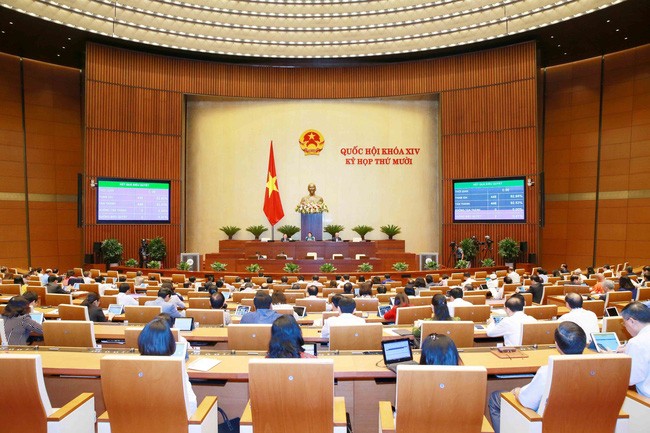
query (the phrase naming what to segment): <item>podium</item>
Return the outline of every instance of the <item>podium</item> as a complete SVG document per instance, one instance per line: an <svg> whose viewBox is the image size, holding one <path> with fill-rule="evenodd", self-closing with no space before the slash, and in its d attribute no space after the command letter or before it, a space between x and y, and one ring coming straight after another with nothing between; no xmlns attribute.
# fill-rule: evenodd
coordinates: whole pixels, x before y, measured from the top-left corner
<svg viewBox="0 0 650 433"><path fill-rule="evenodd" d="M313 213L309 214L301 214L301 240L304 241L307 236L310 231L317 241L321 241L323 236L323 227L322 222L323 218L322 213Z"/></svg>

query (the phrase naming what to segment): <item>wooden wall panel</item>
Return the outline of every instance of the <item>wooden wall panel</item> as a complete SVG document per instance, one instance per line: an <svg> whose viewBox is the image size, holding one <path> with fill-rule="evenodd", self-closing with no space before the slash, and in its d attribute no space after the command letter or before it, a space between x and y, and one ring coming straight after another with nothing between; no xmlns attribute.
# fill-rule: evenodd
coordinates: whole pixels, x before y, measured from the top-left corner
<svg viewBox="0 0 650 433"><path fill-rule="evenodd" d="M28 263L26 210L25 212L25 192L24 147L22 115L21 69L20 58L8 55L0 54L0 234L0 264L12 264L25 267Z"/></svg>
<svg viewBox="0 0 650 433"><path fill-rule="evenodd" d="M87 93L86 104L87 133L86 175L90 177L105 175L140 177L139 168L143 159L168 168L162 177L172 179L174 196L172 225L165 227L170 257L177 257L180 251L181 228L179 224L181 179L179 158L182 141L182 95L186 93L220 96L261 98L345 98L395 96L416 94L441 93L443 166L445 185L453 178L524 175L537 179L536 138L536 56L534 42L502 48L419 62L360 67L298 68L250 67L165 57L93 44L87 45L86 82ZM528 223L511 228L505 225L458 225L447 223L443 231L443 246L464 233L500 237L511 236L529 243L531 252L537 253L538 223L538 197L531 193L528 202ZM85 228L85 247L88 252L94 243L110 235L117 237L126 245L127 255L136 254L138 240L156 231L146 226L96 226L92 193L86 185ZM452 203L449 187L443 189L443 212L446 216ZM153 177L160 178L155 169Z"/></svg>
<svg viewBox="0 0 650 433"><path fill-rule="evenodd" d="M637 265L648 264L650 256L644 239L650 227L650 140L650 44L641 47L583 61L546 69L544 168L546 179L546 225L542 231L542 265L551 269L566 261L573 267L614 263L625 260Z"/></svg>

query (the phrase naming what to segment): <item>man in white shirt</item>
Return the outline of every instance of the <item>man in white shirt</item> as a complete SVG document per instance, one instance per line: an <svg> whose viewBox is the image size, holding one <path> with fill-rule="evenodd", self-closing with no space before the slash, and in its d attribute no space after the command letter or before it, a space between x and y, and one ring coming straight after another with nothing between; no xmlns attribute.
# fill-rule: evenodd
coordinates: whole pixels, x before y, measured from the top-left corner
<svg viewBox="0 0 650 433"><path fill-rule="evenodd" d="M504 293L504 286L499 287L499 281L497 275L493 273L486 278L486 285L492 296L492 300L499 300L503 299Z"/></svg>
<svg viewBox="0 0 650 433"><path fill-rule="evenodd" d="M449 290L449 294L453 300L447 304L448 306L450 316L454 318L455 308L457 306L469 306L473 305L473 304L463 299L463 290L459 287L455 287Z"/></svg>
<svg viewBox="0 0 650 433"><path fill-rule="evenodd" d="M322 338L329 338L330 332L330 328L334 326L357 325L366 323L365 319L354 315L356 308L356 303L353 298L345 297L341 297L338 307L341 313L339 316L334 316L329 318L324 322L321 333Z"/></svg>
<svg viewBox="0 0 650 433"><path fill-rule="evenodd" d="M566 307L570 309L570 312L565 314L559 318L559 322L571 321L577 324L582 328L586 335L587 343L591 343L591 334L600 332L598 324L598 319L595 313L591 311L583 309L583 299L581 295L577 293L568 293L565 298Z"/></svg>
<svg viewBox="0 0 650 433"><path fill-rule="evenodd" d="M117 304L125 306L129 305L130 306L135 306L139 305L137 300L131 296L127 294L129 292L130 288L129 284L125 283L121 283L119 287L119 292L117 295L116 300Z"/></svg>
<svg viewBox="0 0 650 433"><path fill-rule="evenodd" d="M521 282L521 278L519 274L511 267L509 267L507 276L511 278L513 284L520 284Z"/></svg>
<svg viewBox="0 0 650 433"><path fill-rule="evenodd" d="M312 281L308 284L311 286L315 286L319 288L323 288L323 284L319 281L319 277L316 275L315 274L312 278Z"/></svg>
<svg viewBox="0 0 650 433"><path fill-rule="evenodd" d="M472 278L470 273L469 272L465 272L463 275L463 281L462 286L464 287L468 285L472 285L476 280Z"/></svg>
<svg viewBox="0 0 650 433"><path fill-rule="evenodd" d="M636 385L637 392L646 397L650 398L650 309L644 304L640 302L632 302L623 308L621 315L624 320L624 325L632 337L622 349L628 355L632 358L632 364L629 385Z"/></svg>
<svg viewBox="0 0 650 433"><path fill-rule="evenodd" d="M574 323L566 321L560 324L555 332L555 339L557 350L563 355L573 355L582 354L586 345L586 337L581 327ZM538 410L543 396L548 377L548 366L546 365L539 368L532 381L527 385L520 388L516 388L511 391L519 402L524 406L534 411ZM501 391L496 391L490 394L488 402L488 407L493 428L496 433L500 432Z"/></svg>
<svg viewBox="0 0 650 433"><path fill-rule="evenodd" d="M503 336L505 346L517 346L521 345L522 335L522 324L536 322L536 318L526 315L523 311L525 304L523 296L516 294L510 297L505 303L505 309L507 317L502 318L498 323L492 316L488 321L486 333L488 337L498 337Z"/></svg>

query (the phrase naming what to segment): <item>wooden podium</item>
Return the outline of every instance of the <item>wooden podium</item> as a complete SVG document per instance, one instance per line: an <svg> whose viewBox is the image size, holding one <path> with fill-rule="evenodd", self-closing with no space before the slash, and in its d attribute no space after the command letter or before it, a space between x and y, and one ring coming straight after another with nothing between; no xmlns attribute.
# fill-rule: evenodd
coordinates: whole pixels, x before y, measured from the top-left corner
<svg viewBox="0 0 650 433"><path fill-rule="evenodd" d="M304 241L307 236L310 231L317 241L321 241L323 236L322 213L313 213L311 214L301 214L301 240Z"/></svg>

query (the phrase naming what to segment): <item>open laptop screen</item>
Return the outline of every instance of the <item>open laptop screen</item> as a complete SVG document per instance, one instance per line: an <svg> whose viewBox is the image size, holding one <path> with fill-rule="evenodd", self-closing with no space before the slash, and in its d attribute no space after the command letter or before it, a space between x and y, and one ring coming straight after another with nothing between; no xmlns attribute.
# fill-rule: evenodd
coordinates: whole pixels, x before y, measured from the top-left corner
<svg viewBox="0 0 650 433"><path fill-rule="evenodd" d="M180 331L190 331L193 329L193 325L194 319L191 317L179 317L174 320L174 328L180 329L178 330Z"/></svg>
<svg viewBox="0 0 650 433"><path fill-rule="evenodd" d="M400 362L411 361L413 358L409 338L405 338L403 339L399 339L382 341L382 351L385 365Z"/></svg>

